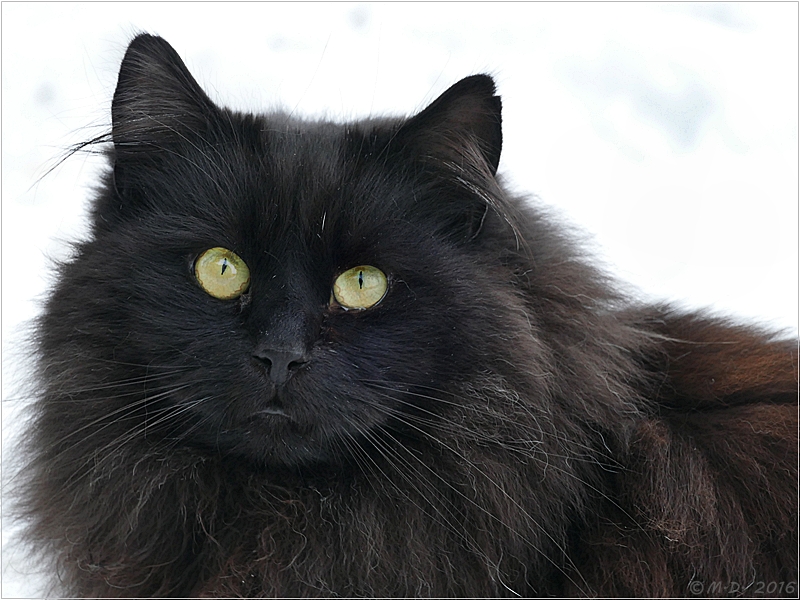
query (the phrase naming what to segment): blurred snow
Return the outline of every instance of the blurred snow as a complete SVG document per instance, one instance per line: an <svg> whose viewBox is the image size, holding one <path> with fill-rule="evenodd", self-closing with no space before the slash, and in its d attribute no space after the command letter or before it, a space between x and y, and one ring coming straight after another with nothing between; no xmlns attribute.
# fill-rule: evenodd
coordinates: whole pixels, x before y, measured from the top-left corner
<svg viewBox="0 0 800 600"><path fill-rule="evenodd" d="M529 192L588 235L603 264L645 299L670 299L686 307L703 307L797 333L798 315L798 7L797 3L391 3L387 4L131 3L2 3L2 293L4 466L13 456L13 430L25 401L24 323L34 316L48 284L48 259L65 255L65 241L85 234L86 201L98 166L95 157L75 155L46 175L68 146L107 130L117 69L129 39L140 30L165 36L215 101L236 109L256 111L283 106L303 115L347 119L387 113L412 114L461 77L480 71L495 75L503 99L505 144L500 169L514 190ZM36 596L40 581L18 551L7 544L14 531L3 519L2 597Z"/></svg>

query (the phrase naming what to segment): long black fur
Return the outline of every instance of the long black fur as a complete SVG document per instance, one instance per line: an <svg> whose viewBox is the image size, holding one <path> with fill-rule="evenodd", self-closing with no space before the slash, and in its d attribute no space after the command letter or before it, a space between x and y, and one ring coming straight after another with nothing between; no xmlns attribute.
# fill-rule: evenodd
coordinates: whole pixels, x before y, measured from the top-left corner
<svg viewBox="0 0 800 600"><path fill-rule="evenodd" d="M156 36L135 37L124 58L112 107L113 128L108 170L93 206L91 235L59 269L58 282L37 325L38 387L21 499L30 539L51 563L58 593L74 596L379 596L690 595L699 589L728 596L734 583L745 593L760 582L777 582L773 593L793 594L797 584L797 343L700 315L681 315L664 306L639 307L622 296L544 212L505 192L496 173L502 145L500 100L488 75L468 76L411 119L370 119L346 124L300 120L280 113L252 117L216 107L202 91L171 46ZM195 282L191 265L199 253L218 245L235 251L251 268L251 288L237 300L214 299ZM329 303L332 281L343 269L374 264L390 277L384 301L365 311L345 311ZM282 386L274 385L253 353L262 345L302 347L309 360ZM290 416L257 416L267 406Z"/></svg>

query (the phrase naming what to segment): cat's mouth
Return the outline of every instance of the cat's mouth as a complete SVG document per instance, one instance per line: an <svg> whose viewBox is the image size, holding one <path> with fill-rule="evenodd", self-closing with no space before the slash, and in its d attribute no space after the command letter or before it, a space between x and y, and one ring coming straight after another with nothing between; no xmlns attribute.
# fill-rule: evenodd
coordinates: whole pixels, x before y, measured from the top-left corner
<svg viewBox="0 0 800 600"><path fill-rule="evenodd" d="M274 416L283 417L291 420L291 417L282 408L276 407L269 407L258 411L257 410L254 414L255 417L264 416Z"/></svg>

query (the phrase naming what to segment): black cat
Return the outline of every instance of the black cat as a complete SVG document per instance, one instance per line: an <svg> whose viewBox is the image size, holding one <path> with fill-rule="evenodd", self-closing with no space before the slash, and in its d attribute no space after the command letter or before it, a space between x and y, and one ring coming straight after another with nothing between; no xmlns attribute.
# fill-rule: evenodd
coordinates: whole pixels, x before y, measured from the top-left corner
<svg viewBox="0 0 800 600"><path fill-rule="evenodd" d="M59 593L75 596L346 596L717 595L797 592L797 345L759 330L660 306L639 306L624 298L545 214L504 190L496 174L501 150L501 102L488 75L462 79L419 114L407 119L372 119L345 124L299 120L282 113L254 117L219 108L204 94L171 46L156 36L135 37L123 60L113 101L109 167L93 205L91 235L60 268L56 286L37 325L38 385L22 499L32 540L50 560Z"/></svg>

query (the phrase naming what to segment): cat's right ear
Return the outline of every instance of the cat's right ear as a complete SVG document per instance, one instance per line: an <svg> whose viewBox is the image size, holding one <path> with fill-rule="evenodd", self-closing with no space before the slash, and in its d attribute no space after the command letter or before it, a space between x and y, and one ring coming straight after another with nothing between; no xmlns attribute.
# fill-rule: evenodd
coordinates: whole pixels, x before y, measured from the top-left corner
<svg viewBox="0 0 800 600"><path fill-rule="evenodd" d="M204 131L212 117L218 110L193 77L175 50L161 37L141 33L130 43L122 62L112 103L112 136L117 160L146 152L150 154L169 149L172 145L191 138Z"/></svg>

